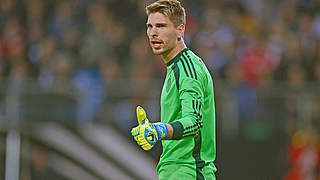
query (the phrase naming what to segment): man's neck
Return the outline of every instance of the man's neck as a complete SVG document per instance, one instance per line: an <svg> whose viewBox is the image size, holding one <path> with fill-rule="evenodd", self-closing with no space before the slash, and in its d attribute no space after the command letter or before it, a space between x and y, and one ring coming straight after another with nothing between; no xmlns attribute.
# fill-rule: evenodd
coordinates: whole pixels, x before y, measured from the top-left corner
<svg viewBox="0 0 320 180"><path fill-rule="evenodd" d="M167 54L163 54L162 57L162 58L166 64L170 62L170 61L174 59L174 57L180 53L180 52L186 48L186 46L184 42L182 41L181 43L177 43L179 44L174 48Z"/></svg>

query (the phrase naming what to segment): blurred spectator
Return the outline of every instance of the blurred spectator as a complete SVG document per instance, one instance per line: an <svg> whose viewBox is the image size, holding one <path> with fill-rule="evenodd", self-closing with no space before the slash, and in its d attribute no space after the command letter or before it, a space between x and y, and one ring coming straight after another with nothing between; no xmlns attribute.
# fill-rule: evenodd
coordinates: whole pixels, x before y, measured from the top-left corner
<svg viewBox="0 0 320 180"><path fill-rule="evenodd" d="M257 38L258 39L252 43L239 57L240 65L243 70L244 76L247 84L251 85L252 87L256 87L260 85L261 83L262 78L264 75L269 73L275 69L278 63L279 57L277 57L275 52L274 52L267 46L267 42L266 38L262 35Z"/></svg>
<svg viewBox="0 0 320 180"><path fill-rule="evenodd" d="M91 122L97 118L97 115L104 101L105 93L99 72L99 70L95 68L91 68L87 67L89 68L82 68L77 70L74 75L72 82L75 89L77 100L78 98L77 117L78 123L84 123Z"/></svg>
<svg viewBox="0 0 320 180"><path fill-rule="evenodd" d="M279 66L276 71L277 77L276 75L277 80L281 80L284 81L288 80L285 78L287 77L286 72L290 65L296 65L294 64L301 65L303 64L302 50L299 41L298 37L292 32L288 32L285 37L284 50Z"/></svg>
<svg viewBox="0 0 320 180"><path fill-rule="evenodd" d="M287 70L287 80L290 87L296 90L300 90L298 89L303 88L306 83L307 79L307 75L306 71L302 66L297 64L292 64L294 65L290 65Z"/></svg>
<svg viewBox="0 0 320 180"><path fill-rule="evenodd" d="M320 131L320 110L319 112L320 106L320 96L318 96L313 99L312 111L313 125L316 127L318 127L318 131ZM314 81L315 91L318 92L320 88L320 62L317 62L314 68L313 77L314 77Z"/></svg>
<svg viewBox="0 0 320 180"><path fill-rule="evenodd" d="M291 168L285 175L284 180L318 180L320 177L320 146L319 135L315 129L304 129L306 130L297 131L292 137L291 141L288 146L288 156Z"/></svg>
<svg viewBox="0 0 320 180"><path fill-rule="evenodd" d="M99 67L99 71L101 78L102 87L104 91L105 95L105 97L103 100L103 104L99 112L98 117L99 115L98 120L99 120L104 123L109 123L107 124L115 125L114 119L115 119L113 111L114 111L114 104L115 104L119 102L119 94L122 94L122 91L121 84L123 84L121 81L123 77L122 77L119 64L118 59L114 57L104 57Z"/></svg>
<svg viewBox="0 0 320 180"><path fill-rule="evenodd" d="M5 111L5 107L4 103L5 101L6 83L7 83L6 80L6 69L7 71L6 65L4 60L0 58L0 116L3 116Z"/></svg>
<svg viewBox="0 0 320 180"><path fill-rule="evenodd" d="M119 63L117 58L113 57L104 57L104 59L101 63L99 67L101 79L102 78L103 85L107 88L111 87L110 88L114 87L115 84L116 86L116 81L121 78L121 75Z"/></svg>
<svg viewBox="0 0 320 180"><path fill-rule="evenodd" d="M26 6L27 24L31 24L35 22L39 23L43 23L46 19L47 18L45 12L46 14L46 9L48 4L44 1L40 0L29 0L27 4L26 2Z"/></svg>
<svg viewBox="0 0 320 180"><path fill-rule="evenodd" d="M15 18L11 18L5 25L2 31L1 42L1 53L3 57L11 61L12 62L16 60L16 59L20 59L23 54L23 52L25 49L24 38L22 32L23 34L23 28L20 22ZM13 60L10 59L12 58Z"/></svg>
<svg viewBox="0 0 320 180"><path fill-rule="evenodd" d="M302 121L301 117L299 117L299 109L300 111L302 106L301 102L302 103L301 99L302 95L301 93L305 91L304 85L305 87L306 83L306 73L304 69L300 65L296 64L292 65L290 65L287 69L286 74L286 78L289 87L285 101L286 108L288 116L287 125L287 130L291 133L295 131L299 128L299 120Z"/></svg>
<svg viewBox="0 0 320 180"><path fill-rule="evenodd" d="M318 83L320 83L320 62L317 62L315 65L313 73L313 77L315 82Z"/></svg>
<svg viewBox="0 0 320 180"><path fill-rule="evenodd" d="M251 122L255 120L256 120L258 108L257 102L257 98L255 89L245 83L245 77L244 79L243 69L239 68L238 68L236 64L230 64L226 69L226 79L229 85L230 85L233 92L231 92L233 98L236 104L236 116L244 122Z"/></svg>
<svg viewBox="0 0 320 180"><path fill-rule="evenodd" d="M30 73L28 65L24 62L21 63L13 64L10 70L8 78L8 85L10 90L22 91L22 90L26 84L26 82L28 79L29 73Z"/></svg>
<svg viewBox="0 0 320 180"><path fill-rule="evenodd" d="M0 89L4 88L5 82L6 78L5 80L6 74L7 66L6 62L2 59L0 57Z"/></svg>
<svg viewBox="0 0 320 180"><path fill-rule="evenodd" d="M52 81L50 87L53 91L58 92L66 92L64 93L71 92L73 91L71 84L70 84L73 77L74 67L74 60L72 56L68 54L61 53L60 55L59 53L54 57L53 62L51 65L52 71Z"/></svg>
<svg viewBox="0 0 320 180"><path fill-rule="evenodd" d="M79 55L79 47L80 39L79 39L81 32L74 26L69 26L62 34L61 50L62 48L64 51L68 51L68 52L73 54L74 55Z"/></svg>
<svg viewBox="0 0 320 180"><path fill-rule="evenodd" d="M16 1L12 0L4 0L0 2L0 29L2 30L7 22L8 22L9 19L16 14L15 8L16 4Z"/></svg>
<svg viewBox="0 0 320 180"><path fill-rule="evenodd" d="M36 64L37 64L39 70L38 79L41 87L47 88L50 87L53 80L52 69L51 67L53 62L53 58L56 53L56 40L51 37L47 37L49 38L45 39L38 44L40 45L35 46L33 50L31 47L29 54L31 60Z"/></svg>
<svg viewBox="0 0 320 180"><path fill-rule="evenodd" d="M104 56L113 54L115 45L112 36L114 35L112 31L110 32L111 27L115 25L112 18L108 12L105 8L105 4L101 2L97 1L89 5L87 11L88 17L88 27L87 31L83 37L81 48L80 46L81 64L85 66L97 67L100 62Z"/></svg>
<svg viewBox="0 0 320 180"><path fill-rule="evenodd" d="M45 150L45 149L38 147L34 146L36 147L32 147L31 158L31 174L30 174L33 180L44 180L42 179L51 180L56 179L57 177L53 171L48 166L48 158L47 153Z"/></svg>
<svg viewBox="0 0 320 180"><path fill-rule="evenodd" d="M50 23L50 30L51 34L55 36L58 40L62 40L62 34L69 26L76 25L76 22L74 18L73 17L74 13L73 11L74 5L73 7L72 1L59 1L57 5L56 4L55 9L52 21Z"/></svg>
<svg viewBox="0 0 320 180"><path fill-rule="evenodd" d="M39 43L44 38L45 34L45 28L42 23L38 21L35 21L28 24L27 33L27 37L28 45L32 46L29 48L32 49L34 48L34 45L39 45L36 43Z"/></svg>

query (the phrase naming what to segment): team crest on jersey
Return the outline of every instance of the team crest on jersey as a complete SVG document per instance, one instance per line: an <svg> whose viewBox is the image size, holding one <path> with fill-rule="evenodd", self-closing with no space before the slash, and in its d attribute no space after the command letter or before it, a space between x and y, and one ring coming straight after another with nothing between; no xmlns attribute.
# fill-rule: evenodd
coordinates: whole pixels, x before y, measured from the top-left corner
<svg viewBox="0 0 320 180"><path fill-rule="evenodd" d="M168 93L171 87L172 82L172 78L170 77L167 82L166 85L166 92Z"/></svg>

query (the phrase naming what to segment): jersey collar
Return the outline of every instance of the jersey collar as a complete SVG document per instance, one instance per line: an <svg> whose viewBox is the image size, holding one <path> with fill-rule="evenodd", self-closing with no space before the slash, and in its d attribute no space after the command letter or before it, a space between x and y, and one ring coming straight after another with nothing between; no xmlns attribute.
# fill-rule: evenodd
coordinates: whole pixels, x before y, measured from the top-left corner
<svg viewBox="0 0 320 180"><path fill-rule="evenodd" d="M174 63L180 60L180 56L183 55L181 54L189 50L189 48L186 48L184 49L178 54L170 61L166 64L167 66L168 67Z"/></svg>

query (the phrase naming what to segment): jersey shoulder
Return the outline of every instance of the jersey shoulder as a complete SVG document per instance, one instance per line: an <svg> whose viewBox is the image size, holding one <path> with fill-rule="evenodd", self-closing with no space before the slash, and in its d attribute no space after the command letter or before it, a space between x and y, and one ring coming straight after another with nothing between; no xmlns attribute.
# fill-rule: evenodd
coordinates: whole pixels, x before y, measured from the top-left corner
<svg viewBox="0 0 320 180"><path fill-rule="evenodd" d="M199 57L190 50L187 50L181 54L179 61L177 61L176 65L174 68L179 69L179 73L180 79L184 79L185 78L189 79L190 78L196 80L203 80L204 76L205 78L206 68L201 58Z"/></svg>

